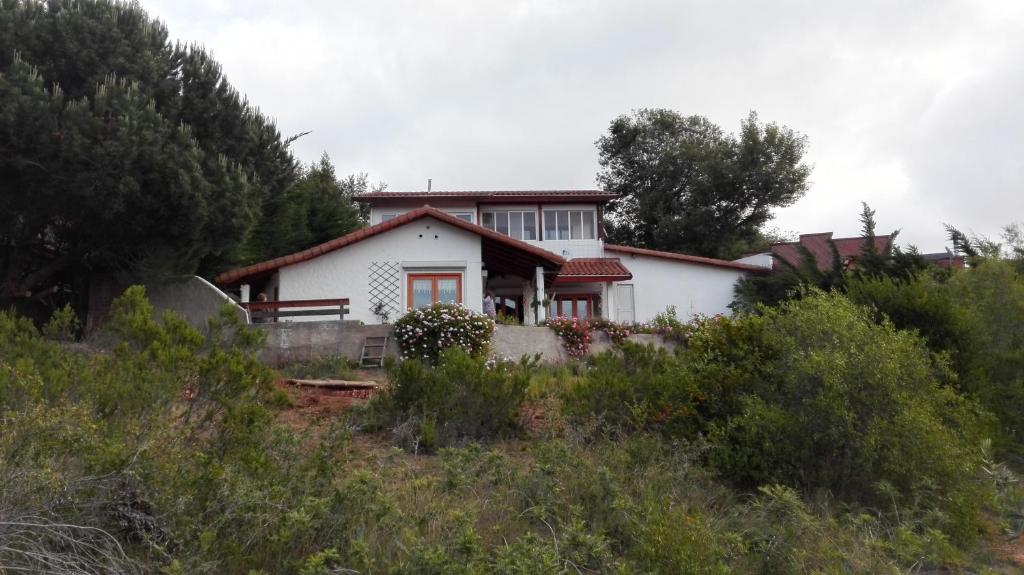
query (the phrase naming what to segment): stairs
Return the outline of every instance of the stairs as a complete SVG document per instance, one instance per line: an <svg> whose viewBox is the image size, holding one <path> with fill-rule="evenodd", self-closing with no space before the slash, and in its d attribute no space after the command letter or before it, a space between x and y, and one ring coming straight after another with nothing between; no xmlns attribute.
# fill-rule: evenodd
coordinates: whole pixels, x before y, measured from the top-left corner
<svg viewBox="0 0 1024 575"><path fill-rule="evenodd" d="M359 362L360 367L383 367L384 358L389 338L388 336L381 336L379 337L368 337L364 339Z"/></svg>

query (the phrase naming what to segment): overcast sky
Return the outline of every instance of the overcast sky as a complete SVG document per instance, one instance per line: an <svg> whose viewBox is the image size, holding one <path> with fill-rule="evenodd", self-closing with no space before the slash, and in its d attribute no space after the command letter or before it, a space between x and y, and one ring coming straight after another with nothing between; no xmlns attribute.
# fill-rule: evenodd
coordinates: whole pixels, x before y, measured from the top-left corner
<svg viewBox="0 0 1024 575"><path fill-rule="evenodd" d="M277 122L284 135L313 130L292 148L307 163L327 151L341 174L364 172L395 190L421 190L432 177L435 189L528 189L593 188L599 167L594 143L615 116L643 107L663 107L707 117L732 132L750 110L807 135L813 185L795 206L778 211L774 226L795 233L828 231L855 236L861 200L876 208L880 232L902 227L901 243L939 252L945 244L942 221L995 237L1002 225L1024 218L1024 1L818 1L792 2L534 0L391 1L142 0L149 13L167 23L173 38L203 44L221 62L231 82Z"/></svg>

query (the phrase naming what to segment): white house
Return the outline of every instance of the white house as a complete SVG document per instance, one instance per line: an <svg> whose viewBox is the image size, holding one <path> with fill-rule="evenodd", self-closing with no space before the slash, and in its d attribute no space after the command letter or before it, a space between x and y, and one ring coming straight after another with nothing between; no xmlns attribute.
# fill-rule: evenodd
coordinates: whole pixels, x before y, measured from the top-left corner
<svg viewBox="0 0 1024 575"><path fill-rule="evenodd" d="M263 293L271 300L283 301L349 298L350 318L372 324L399 317L407 309L437 302L457 302L481 312L484 293L493 293L499 311L530 325L553 315L606 318L621 322L645 322L672 305L683 319L699 314L728 314L735 282L745 274L766 271L762 266L608 244L604 243L601 224L603 207L615 194L596 190L562 191L377 192L360 195L356 200L370 204L370 226L301 252L226 272L215 279L221 286L238 291L245 302L249 294ZM323 318L305 316L294 320Z"/></svg>

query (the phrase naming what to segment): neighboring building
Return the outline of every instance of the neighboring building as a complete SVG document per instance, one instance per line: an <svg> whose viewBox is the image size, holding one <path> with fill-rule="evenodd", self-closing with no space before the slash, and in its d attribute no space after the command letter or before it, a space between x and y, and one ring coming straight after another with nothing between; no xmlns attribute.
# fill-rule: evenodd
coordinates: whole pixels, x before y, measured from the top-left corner
<svg viewBox="0 0 1024 575"><path fill-rule="evenodd" d="M615 194L593 190L562 191L438 192L385 192L361 194L356 200L370 204L370 226L301 252L226 272L215 279L222 287L237 288L244 302L249 294L264 293L272 300L302 300L350 298L350 318L372 324L398 317L410 308L425 306L437 301L461 303L480 312L485 291L494 293L498 311L529 325L553 315L606 318L622 322L644 322L673 305L683 319L699 314L729 313L735 282L746 274L767 271L762 266L605 244L601 225L603 207Z"/></svg>
<svg viewBox="0 0 1024 575"><path fill-rule="evenodd" d="M941 268L954 269L966 269L966 258L962 255L957 255L950 252L939 252L933 253L921 254L921 257L931 264Z"/></svg>
<svg viewBox="0 0 1024 575"><path fill-rule="evenodd" d="M811 253L815 259L818 269L825 271L833 267L835 253L837 252L844 270L854 266L867 241L867 237L832 238L832 232L825 233L801 234L797 242L788 242L771 245L771 254L774 258L773 269L778 269L784 262L798 268L804 259L804 248ZM886 249L892 240L892 235L877 235L874 239L876 249L880 253ZM749 259L745 257L742 261Z"/></svg>

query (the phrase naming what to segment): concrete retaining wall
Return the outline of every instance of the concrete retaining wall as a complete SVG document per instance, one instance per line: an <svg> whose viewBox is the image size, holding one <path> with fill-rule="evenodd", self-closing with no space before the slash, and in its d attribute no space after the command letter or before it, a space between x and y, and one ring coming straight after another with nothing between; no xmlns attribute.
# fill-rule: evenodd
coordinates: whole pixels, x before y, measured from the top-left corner
<svg viewBox="0 0 1024 575"><path fill-rule="evenodd" d="M333 356L343 356L358 362L364 338L390 335L390 325L361 325L353 321L320 321L316 322L287 322L252 325L267 334L266 346L260 353L261 360L275 366ZM497 325L492 340L492 353L497 356L516 360L524 355L531 356L539 353L543 361L555 363L570 360L560 338L548 327L534 327ZM637 334L628 337L632 341L671 349L675 344L656 335ZM599 353L611 348L612 344L604 333L596 332L592 334L591 353ZM401 354L395 340L391 338L386 354L397 358Z"/></svg>
<svg viewBox="0 0 1024 575"><path fill-rule="evenodd" d="M158 315L165 310L174 311L185 319L190 325L204 331L210 318L217 316L225 303L230 304L234 313L238 315L244 323L248 322L247 312L220 290L202 278L194 276L181 281L145 285L146 294Z"/></svg>
<svg viewBox="0 0 1024 575"><path fill-rule="evenodd" d="M559 336L548 327L538 327L497 325L492 340L492 351L495 355L516 360L524 355L532 356L539 353L543 361L556 363L570 360ZM647 334L636 334L629 336L629 340L637 343L653 345L670 349L675 347L674 342L667 341L659 335ZM602 332L596 331L591 334L590 354L600 353L612 348L612 341Z"/></svg>
<svg viewBox="0 0 1024 575"><path fill-rule="evenodd" d="M343 356L354 361L359 360L365 338L390 335L391 327L386 325L362 325L354 321L315 321L311 322L287 322L260 324L251 326L267 334L266 346L260 353L260 359L266 363L275 366L333 356ZM395 357L399 356L399 350L395 341L391 338L386 354Z"/></svg>

